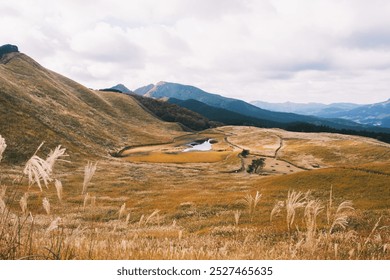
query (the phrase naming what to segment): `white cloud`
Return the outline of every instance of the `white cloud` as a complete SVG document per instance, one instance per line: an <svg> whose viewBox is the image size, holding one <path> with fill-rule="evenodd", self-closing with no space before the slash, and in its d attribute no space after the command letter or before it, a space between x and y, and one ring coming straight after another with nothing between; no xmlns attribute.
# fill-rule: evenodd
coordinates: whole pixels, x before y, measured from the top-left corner
<svg viewBox="0 0 390 280"><path fill-rule="evenodd" d="M273 101L316 101L325 102L350 101L363 103L380 101L389 98L387 80L390 62L390 16L390 2L385 0L344 0L319 0L315 1L299 0L152 0L110 1L96 0L80 1L72 0L6 1L0 0L0 42L17 44L21 50L48 67L90 87L100 88L121 82L132 88L161 80L190 84L201 87L206 90L247 100L259 99Z"/></svg>

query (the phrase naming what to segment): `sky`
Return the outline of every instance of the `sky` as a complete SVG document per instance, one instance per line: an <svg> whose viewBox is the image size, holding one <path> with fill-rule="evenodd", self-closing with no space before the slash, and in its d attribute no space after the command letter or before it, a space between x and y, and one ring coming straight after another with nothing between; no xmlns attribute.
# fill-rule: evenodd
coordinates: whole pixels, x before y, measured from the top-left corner
<svg viewBox="0 0 390 280"><path fill-rule="evenodd" d="M121 83L133 90L144 85L164 81L196 86L206 91L249 101L258 100L272 102L312 102L331 103L335 102L372 103L384 101L390 98L390 1L386 0L166 0L83 0L51 0L0 0L0 45L9 43L17 45L20 51L30 56L44 66L91 88L106 88Z"/></svg>

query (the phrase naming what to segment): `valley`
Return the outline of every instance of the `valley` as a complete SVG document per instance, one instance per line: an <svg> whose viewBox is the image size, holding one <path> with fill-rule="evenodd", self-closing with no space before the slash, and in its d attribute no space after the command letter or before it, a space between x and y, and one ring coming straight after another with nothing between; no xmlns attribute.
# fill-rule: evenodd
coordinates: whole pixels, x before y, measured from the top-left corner
<svg viewBox="0 0 390 280"><path fill-rule="evenodd" d="M221 124L197 131L190 129L181 123L163 121L134 97L116 92L91 90L43 67L23 53L9 53L1 58L0 71L0 259L281 259L390 259L390 144L366 137L320 132L313 133L288 131L278 128L226 125ZM211 149L203 151L184 151L192 144L210 141ZM182 118L190 120L197 115L181 110Z"/></svg>

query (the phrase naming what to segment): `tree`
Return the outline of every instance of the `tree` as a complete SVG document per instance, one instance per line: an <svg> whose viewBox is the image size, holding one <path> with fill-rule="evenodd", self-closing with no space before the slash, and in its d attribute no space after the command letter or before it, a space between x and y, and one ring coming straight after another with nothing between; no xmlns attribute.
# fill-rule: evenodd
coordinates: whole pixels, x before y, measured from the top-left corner
<svg viewBox="0 0 390 280"><path fill-rule="evenodd" d="M260 159L256 159L252 160L252 163L248 166L247 171L249 173L258 173L258 170L263 168L265 165L265 158L258 158Z"/></svg>

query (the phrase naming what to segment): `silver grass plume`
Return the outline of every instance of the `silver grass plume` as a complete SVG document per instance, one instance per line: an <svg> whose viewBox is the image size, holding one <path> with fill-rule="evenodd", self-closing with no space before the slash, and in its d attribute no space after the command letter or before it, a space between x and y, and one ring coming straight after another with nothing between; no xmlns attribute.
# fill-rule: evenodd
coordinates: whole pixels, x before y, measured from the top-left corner
<svg viewBox="0 0 390 280"><path fill-rule="evenodd" d="M5 142L5 140L0 134L0 160L1 162L3 153L5 150L7 146Z"/></svg>
<svg viewBox="0 0 390 280"><path fill-rule="evenodd" d="M310 200L307 204L305 208L304 214L306 226L307 228L307 233L306 242L310 244L314 239L316 233L317 227L317 219L318 215L322 212L324 208L319 200Z"/></svg>
<svg viewBox="0 0 390 280"><path fill-rule="evenodd" d="M240 217L241 216L241 212L240 210L236 210L234 213L235 225L238 226Z"/></svg>
<svg viewBox="0 0 390 280"><path fill-rule="evenodd" d="M90 197L89 193L86 193L84 197L83 206L84 210L86 208L87 204L90 199Z"/></svg>
<svg viewBox="0 0 390 280"><path fill-rule="evenodd" d="M155 216L159 214L158 213L161 211L156 209L152 214L148 216L145 222L145 225L149 223L148 222Z"/></svg>
<svg viewBox="0 0 390 280"><path fill-rule="evenodd" d="M62 202L63 189L62 182L56 179L55 178L55 182L54 183L56 188L57 194L57 196L60 202Z"/></svg>
<svg viewBox="0 0 390 280"><path fill-rule="evenodd" d="M27 214L28 209L28 205L27 201L29 196L30 195L26 192L21 198L19 202L21 209L23 214Z"/></svg>
<svg viewBox="0 0 390 280"><path fill-rule="evenodd" d="M43 207L48 215L50 215L50 204L49 200L45 197L44 199L43 197L42 203Z"/></svg>
<svg viewBox="0 0 390 280"><path fill-rule="evenodd" d="M258 193L260 192L258 190L254 196L253 196L249 194L246 195L243 200L247 205L248 206L249 214L252 221L253 215L253 214L258 203L262 195L262 194Z"/></svg>
<svg viewBox="0 0 390 280"><path fill-rule="evenodd" d="M46 230L47 233L49 233L54 230L58 229L62 222L62 219L59 217L58 217L52 221L49 226Z"/></svg>
<svg viewBox="0 0 390 280"><path fill-rule="evenodd" d="M305 194L301 192L289 191L286 203L287 216L286 217L288 230L290 233L291 226L293 225L296 213L296 209L304 207L306 203L306 200L308 193L305 196Z"/></svg>
<svg viewBox="0 0 390 280"><path fill-rule="evenodd" d="M338 226L342 228L343 229L345 229L348 224L348 218L351 212L355 210L353 206L353 205L352 201L348 200L347 201L343 201L338 207L333 217L333 221L331 225L328 233L331 234L334 228Z"/></svg>
<svg viewBox="0 0 390 280"><path fill-rule="evenodd" d="M270 220L272 223L273 218L279 214L280 214L280 213L285 206L285 205L284 201L278 201L273 208L270 215Z"/></svg>
<svg viewBox="0 0 390 280"><path fill-rule="evenodd" d="M84 172L84 176L83 187L82 194L85 194L87 190L89 184L96 170L97 164L98 163L93 164L90 162L89 161L85 167Z"/></svg>
<svg viewBox="0 0 390 280"><path fill-rule="evenodd" d="M126 203L122 203L124 204L120 207L118 218L120 220L123 215L124 215L126 207Z"/></svg>
<svg viewBox="0 0 390 280"><path fill-rule="evenodd" d="M42 146L45 142L42 142L34 154L27 162L23 171L24 174L28 176L29 183L29 187L30 187L35 183L37 183L38 187L42 192L42 187L41 182L42 180L47 189L48 187L48 183L52 180L51 175L52 171L51 167L46 160L43 159L36 155L38 151Z"/></svg>
<svg viewBox="0 0 390 280"><path fill-rule="evenodd" d="M52 170L56 161L61 157L65 157L69 155L65 154L66 150L66 148L61 148L61 145L58 145L54 150L54 152L52 149L46 159L46 161ZM62 159L59 160L61 160L67 162L69 162Z"/></svg>

